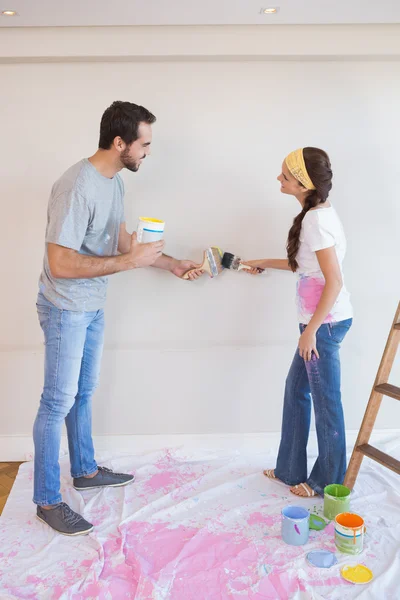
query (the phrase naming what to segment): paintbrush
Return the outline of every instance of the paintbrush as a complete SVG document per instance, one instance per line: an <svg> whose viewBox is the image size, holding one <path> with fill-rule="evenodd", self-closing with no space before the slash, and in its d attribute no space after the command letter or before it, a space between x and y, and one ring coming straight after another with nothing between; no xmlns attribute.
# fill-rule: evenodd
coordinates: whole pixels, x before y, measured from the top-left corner
<svg viewBox="0 0 400 600"><path fill-rule="evenodd" d="M190 273L195 271L200 270L207 272L210 276L212 278L216 277L223 269L222 262L222 251L217 247L211 247L204 251L203 263L198 267L191 269L184 274L182 278L188 280Z"/></svg>
<svg viewBox="0 0 400 600"><path fill-rule="evenodd" d="M245 270L252 270L253 267L246 265L242 264L242 259L238 256L236 256L228 252L224 252L222 259L222 266L225 268L236 271ZM261 273L265 270L257 267L258 272Z"/></svg>

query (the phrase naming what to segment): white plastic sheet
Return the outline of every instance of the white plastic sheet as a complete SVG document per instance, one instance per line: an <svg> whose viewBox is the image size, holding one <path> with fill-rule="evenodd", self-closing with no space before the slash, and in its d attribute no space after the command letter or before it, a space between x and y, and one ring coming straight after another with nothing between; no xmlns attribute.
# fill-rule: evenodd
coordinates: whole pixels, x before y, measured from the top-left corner
<svg viewBox="0 0 400 600"><path fill-rule="evenodd" d="M371 461L365 460L352 498L351 509L364 517L367 529L363 554L356 557L336 553L339 563L330 569L317 569L306 562L306 554L313 549L335 550L332 523L322 531L311 531L309 542L303 547L288 546L280 538L281 509L289 503L304 506L322 515L322 498L298 499L283 484L271 481L262 475L262 469L274 467L273 454L243 453L232 451L190 451L180 448L162 450L136 456L98 457L99 463L119 471L136 472L136 482L126 487L79 493L72 488L67 456L61 460L63 500L96 526L92 535L73 538L58 535L35 518L35 508L31 501L33 462L23 464L0 522L0 596L1 600L19 598L38 600L311 600L329 599L398 600L400 596L400 477ZM366 565L374 572L374 580L365 586L352 585L340 577L341 566L358 562ZM391 444L387 449L393 455L400 450Z"/></svg>

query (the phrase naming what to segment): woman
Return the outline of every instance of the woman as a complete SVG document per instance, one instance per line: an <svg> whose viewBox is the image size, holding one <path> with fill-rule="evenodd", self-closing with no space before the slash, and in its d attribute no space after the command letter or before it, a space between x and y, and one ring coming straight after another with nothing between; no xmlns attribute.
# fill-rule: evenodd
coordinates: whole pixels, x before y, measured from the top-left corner
<svg viewBox="0 0 400 600"><path fill-rule="evenodd" d="M292 271L298 274L297 293L298 317L301 334L295 356L286 381L281 439L276 468L263 471L267 477L280 480L291 487L290 491L299 496L310 497L316 494L323 495L324 487L330 483L343 483L346 467L346 453L344 419L341 401L339 348L352 323L352 309L348 293L343 283L342 264L346 249L346 242L342 226L338 216L328 199L332 184L332 171L328 155L320 149L308 147L292 152L283 162L281 174L278 178L283 193L295 196L302 208L290 229L287 242L287 259L267 259L250 261L245 263L255 268L250 272L256 274L258 269L272 268ZM311 409L311 395L313 399L319 454L308 478L306 449L309 433Z"/></svg>

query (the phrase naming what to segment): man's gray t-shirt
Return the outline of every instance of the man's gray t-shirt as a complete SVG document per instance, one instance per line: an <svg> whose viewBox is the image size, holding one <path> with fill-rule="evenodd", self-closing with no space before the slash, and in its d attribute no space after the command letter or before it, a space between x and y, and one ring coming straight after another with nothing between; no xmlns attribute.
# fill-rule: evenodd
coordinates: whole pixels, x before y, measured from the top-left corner
<svg viewBox="0 0 400 600"><path fill-rule="evenodd" d="M82 254L99 257L117 255L119 228L124 219L123 199L124 195L124 186L121 177L117 174L111 179L101 175L88 159L84 159L66 171L53 186L49 202L46 235L46 246L42 273L40 279L39 289L46 299L59 308L74 311L96 311L104 307L108 280L107 276L87 279L60 279L52 277L48 261L47 244L52 243L75 250Z"/></svg>

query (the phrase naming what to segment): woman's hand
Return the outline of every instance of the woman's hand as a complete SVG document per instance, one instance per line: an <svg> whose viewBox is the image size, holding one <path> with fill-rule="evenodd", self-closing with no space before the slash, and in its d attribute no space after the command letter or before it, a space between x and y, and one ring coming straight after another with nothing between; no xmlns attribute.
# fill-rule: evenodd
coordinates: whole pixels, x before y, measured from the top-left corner
<svg viewBox="0 0 400 600"><path fill-rule="evenodd" d="M261 274L264 270L265 269L261 266L265 261L263 260L254 260L250 261L242 262L241 264L251 267L251 270L247 269L244 269L248 274L255 275Z"/></svg>
<svg viewBox="0 0 400 600"><path fill-rule="evenodd" d="M317 359L319 359L319 354L317 350L316 343L316 334L312 329L306 328L300 337L298 346L300 356L306 361L312 361L312 354L314 353Z"/></svg>

